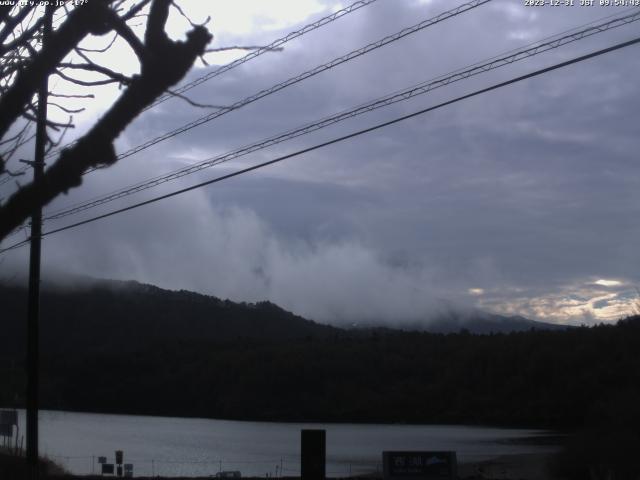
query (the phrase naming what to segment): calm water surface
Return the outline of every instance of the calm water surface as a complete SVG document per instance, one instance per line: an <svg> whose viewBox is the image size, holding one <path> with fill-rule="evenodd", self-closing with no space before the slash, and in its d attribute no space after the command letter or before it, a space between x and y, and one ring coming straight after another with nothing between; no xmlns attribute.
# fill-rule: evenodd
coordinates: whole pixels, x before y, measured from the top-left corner
<svg viewBox="0 0 640 480"><path fill-rule="evenodd" d="M134 464L134 476L163 475L203 476L216 474L219 470L240 470L243 476L278 476L281 470L286 475L299 475L300 449L300 430L304 428L322 428L327 430L327 475L342 476L381 470L381 451L386 450L456 450L459 462L475 461L504 454L544 452L554 450L553 446L517 441L531 437L544 437L545 431L461 426L275 423L64 412L40 411L40 451L76 474L98 473L97 456L105 456L113 463L115 449L124 450L124 462ZM25 431L25 414L20 411L20 433Z"/></svg>

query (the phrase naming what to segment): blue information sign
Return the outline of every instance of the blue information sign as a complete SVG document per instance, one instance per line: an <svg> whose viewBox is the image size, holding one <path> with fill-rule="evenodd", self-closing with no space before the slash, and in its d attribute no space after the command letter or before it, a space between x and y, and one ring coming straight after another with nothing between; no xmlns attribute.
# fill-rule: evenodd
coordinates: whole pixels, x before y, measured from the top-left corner
<svg viewBox="0 0 640 480"><path fill-rule="evenodd" d="M383 453L383 460L384 476L386 480L405 480L412 479L435 480L452 480L457 478L457 464L456 453L451 451L388 451Z"/></svg>

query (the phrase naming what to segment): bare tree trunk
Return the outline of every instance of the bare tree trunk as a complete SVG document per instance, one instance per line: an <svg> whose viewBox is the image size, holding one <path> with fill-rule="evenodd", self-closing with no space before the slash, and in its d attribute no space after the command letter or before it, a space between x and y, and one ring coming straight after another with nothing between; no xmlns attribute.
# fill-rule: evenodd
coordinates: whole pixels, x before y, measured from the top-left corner
<svg viewBox="0 0 640 480"><path fill-rule="evenodd" d="M171 41L164 31L171 0L153 0L148 18L144 44L129 40L141 63L141 73L133 77L120 97L108 111L98 120L91 130L69 148L62 151L59 158L44 174L41 182L28 184L17 191L0 208L0 240L25 221L36 206L44 206L57 196L81 184L83 174L87 169L111 165L117 160L113 142L140 113L186 74L199 56L203 54L212 36L204 26L196 26L187 35L186 41ZM75 16L66 21L51 39L52 47L43 49L27 71L18 78L10 91L0 101L0 133L4 134L14 121L19 117L26 102L31 98L40 78L52 72L65 55L73 49L83 37L101 27L100 33L115 29L126 34L127 26L108 6L112 0L98 0L91 9L82 7L74 11Z"/></svg>

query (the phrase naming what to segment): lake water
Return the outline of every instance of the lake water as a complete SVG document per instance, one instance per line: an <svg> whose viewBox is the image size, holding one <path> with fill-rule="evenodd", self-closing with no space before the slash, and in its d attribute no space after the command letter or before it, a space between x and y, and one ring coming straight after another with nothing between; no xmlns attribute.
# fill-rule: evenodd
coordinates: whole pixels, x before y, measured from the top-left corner
<svg viewBox="0 0 640 480"><path fill-rule="evenodd" d="M304 428L326 428L328 476L345 476L381 470L381 451L386 450L455 450L461 463L489 458L504 454L554 451L554 446L518 441L535 437L542 439L546 432L534 430L493 428L487 427L356 424L323 424L277 423L79 413L72 412L40 411L40 452L76 474L98 473L97 457L104 456L113 464L115 450L124 450L124 462L134 464L134 476L164 475L202 476L214 475L221 470L238 470L245 476L260 476L299 475L300 453L300 430ZM20 411L20 435L25 431L25 414Z"/></svg>

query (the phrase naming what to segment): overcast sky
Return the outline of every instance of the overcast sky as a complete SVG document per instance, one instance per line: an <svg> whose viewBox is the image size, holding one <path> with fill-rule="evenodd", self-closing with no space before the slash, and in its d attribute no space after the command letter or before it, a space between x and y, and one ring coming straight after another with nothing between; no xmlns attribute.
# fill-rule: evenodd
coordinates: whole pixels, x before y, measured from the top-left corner
<svg viewBox="0 0 640 480"><path fill-rule="evenodd" d="M531 79L430 113L197 191L46 238L43 249L44 272L63 272L146 282L173 289L189 289L238 301L269 300L310 319L341 324L373 319L392 322L427 319L448 306L520 315L539 320L580 324L614 320L632 312L640 279L640 213L639 110L640 47L634 46ZM268 97L124 160L110 169L87 175L84 185L50 206L51 211L237 148L558 33L625 11L622 7L560 7L526 7L523 0L494 0ZM462 3L451 0L381 0L287 44L283 51L266 54L189 91L190 99L224 106ZM75 216L46 224L47 230L282 155L637 36L639 21L302 137ZM246 1L181 0L195 23L212 16L213 47L265 44L350 3L332 0ZM174 98L143 114L117 142L120 152L210 112ZM77 117L78 131L88 128L117 92L103 89L86 113ZM206 56L211 66L198 65L188 76L192 80L244 53L234 52ZM126 48L111 51L111 61L128 71L136 69ZM27 249L6 255L5 268L26 268ZM169 27L176 38L190 28L177 14Z"/></svg>

